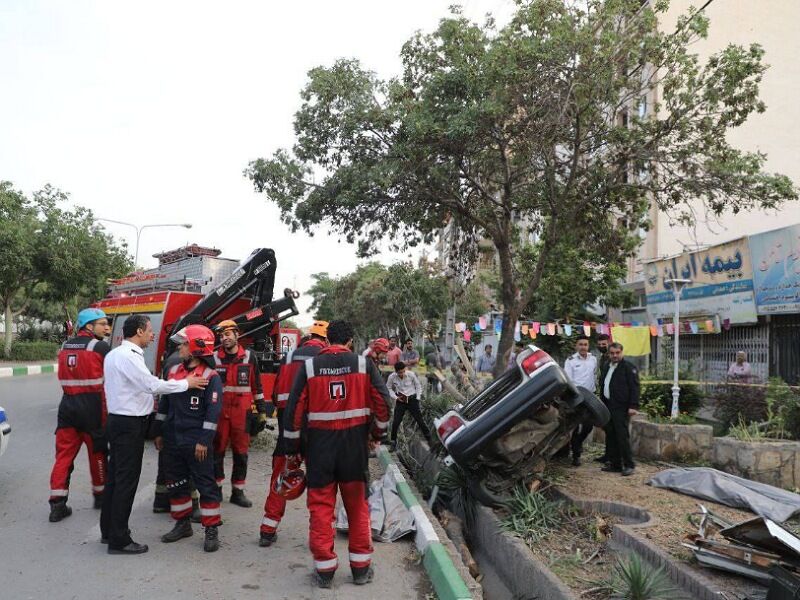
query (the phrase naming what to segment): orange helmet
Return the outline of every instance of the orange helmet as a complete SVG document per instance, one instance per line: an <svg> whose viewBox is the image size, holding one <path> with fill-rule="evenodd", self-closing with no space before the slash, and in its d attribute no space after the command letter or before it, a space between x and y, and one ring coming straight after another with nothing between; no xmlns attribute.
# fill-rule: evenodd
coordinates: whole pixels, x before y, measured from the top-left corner
<svg viewBox="0 0 800 600"><path fill-rule="evenodd" d="M237 331L238 334L239 328L236 322L232 320L228 319L229 320L224 320L217 324L215 328L216 332L219 334L226 330L232 329Z"/></svg>
<svg viewBox="0 0 800 600"><path fill-rule="evenodd" d="M327 338L327 331L329 323L326 321L316 320L309 329L309 333L320 337Z"/></svg>
<svg viewBox="0 0 800 600"><path fill-rule="evenodd" d="M195 357L212 356L214 352L214 344L215 340L213 332L208 328L202 325L196 324L184 327L171 337L172 341L178 344L187 343L188 341L190 354Z"/></svg>
<svg viewBox="0 0 800 600"><path fill-rule="evenodd" d="M287 500L293 500L299 498L306 488L306 476L304 471L298 466L291 468L287 462L287 467L278 477L272 485L272 491L283 497Z"/></svg>
<svg viewBox="0 0 800 600"><path fill-rule="evenodd" d="M389 351L389 341L385 338L378 338L372 342L372 351L380 353L385 353Z"/></svg>

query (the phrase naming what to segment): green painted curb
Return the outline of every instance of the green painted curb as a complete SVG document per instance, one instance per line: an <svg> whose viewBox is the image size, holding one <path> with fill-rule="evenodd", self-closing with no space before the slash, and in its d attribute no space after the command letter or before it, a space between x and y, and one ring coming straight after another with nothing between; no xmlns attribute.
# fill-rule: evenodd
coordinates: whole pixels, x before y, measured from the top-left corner
<svg viewBox="0 0 800 600"><path fill-rule="evenodd" d="M12 370L13 376L26 375L28 374L28 367L12 367Z"/></svg>
<svg viewBox="0 0 800 600"><path fill-rule="evenodd" d="M439 600L460 600L471 599L472 595L455 567L443 545L439 542L430 544L423 558L423 563L437 593Z"/></svg>
<svg viewBox="0 0 800 600"><path fill-rule="evenodd" d="M41 368L41 372L44 373L51 373L55 372L55 365L50 364L52 365L43 365Z"/></svg>
<svg viewBox="0 0 800 600"><path fill-rule="evenodd" d="M423 525L418 523L417 535L425 535L426 529L431 539L435 537L436 541L430 540L425 548L423 556L423 564L437 594L439 600L472 600L472 594L453 563L443 544L438 539L437 535L413 491L396 465L387 449L381 445L377 452L379 460L388 472L393 472L395 484L399 495L407 508L413 511L415 518L425 518L427 522Z"/></svg>

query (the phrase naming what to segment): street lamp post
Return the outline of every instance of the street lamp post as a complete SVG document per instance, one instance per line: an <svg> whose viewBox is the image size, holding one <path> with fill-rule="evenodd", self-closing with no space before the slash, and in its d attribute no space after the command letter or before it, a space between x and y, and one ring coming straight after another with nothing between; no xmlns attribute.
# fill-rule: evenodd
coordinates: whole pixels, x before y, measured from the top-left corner
<svg viewBox="0 0 800 600"><path fill-rule="evenodd" d="M675 307L673 324L674 330L673 384L672 388L672 397L671 418L674 419L678 417L679 411L679 397L680 393L679 380L679 341L680 329L679 325L680 309L680 295L684 287L692 282L687 279L668 279L664 283L671 283L675 302Z"/></svg>
<svg viewBox="0 0 800 600"><path fill-rule="evenodd" d="M136 224L105 218L98 218L97 220L133 227L136 231L135 258L134 260L135 266L138 266L138 257L140 236L143 230L147 228L166 227L182 227L188 229L192 229L192 224L149 224L138 226Z"/></svg>

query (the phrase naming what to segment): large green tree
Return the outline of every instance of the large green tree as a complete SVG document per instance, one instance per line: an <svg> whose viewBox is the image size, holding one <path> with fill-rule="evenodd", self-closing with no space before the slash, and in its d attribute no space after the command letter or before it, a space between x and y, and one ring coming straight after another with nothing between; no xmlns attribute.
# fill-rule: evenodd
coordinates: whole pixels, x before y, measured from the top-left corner
<svg viewBox="0 0 800 600"><path fill-rule="evenodd" d="M13 339L13 320L33 307L40 317L58 314L56 307L70 307L74 310L87 302L104 296L108 278L124 275L132 266L124 247L118 246L95 222L91 211L81 207L66 210L63 206L69 198L66 194L48 185L28 198L8 182L0 182L0 300L5 326L3 354L9 356Z"/></svg>
<svg viewBox="0 0 800 600"><path fill-rule="evenodd" d="M296 143L292 148L252 162L246 171L257 189L278 205L287 224L311 231L323 223L369 254L385 238L408 244L433 241L445 224L453 233L452 265L473 265L480 240L490 240L497 255L504 322L499 352L504 357L511 347L514 323L544 286L546 269L574 270L576 262L552 264L552 258L572 254L583 271L597 271L606 283L636 249L650 203L684 221L693 219L692 201L703 203L702 215L773 206L798 196L788 177L764 172L765 155L738 150L728 143L725 134L765 107L758 94L764 69L762 47L730 45L704 62L690 50L693 42L706 35L709 22L701 12L682 17L675 32L660 29L657 21L669 3L634 0L589 0L579 3L560 0L521 0L511 21L503 27L470 22L456 10L431 33L417 34L401 48L402 74L384 81L352 59L311 70L295 117ZM642 102L656 88L658 100L643 110ZM570 294L569 276L560 278L563 294Z"/></svg>
<svg viewBox="0 0 800 600"><path fill-rule="evenodd" d="M375 261L360 266L353 272L337 278L331 278L328 273L313 274L314 283L307 293L313 298L311 308L315 317L323 320L346 319L353 324L362 343L372 338L398 332L408 338L420 333L438 332L449 303L449 295L445 278L435 273L432 265L424 262L416 266L407 262L397 263L387 267Z"/></svg>

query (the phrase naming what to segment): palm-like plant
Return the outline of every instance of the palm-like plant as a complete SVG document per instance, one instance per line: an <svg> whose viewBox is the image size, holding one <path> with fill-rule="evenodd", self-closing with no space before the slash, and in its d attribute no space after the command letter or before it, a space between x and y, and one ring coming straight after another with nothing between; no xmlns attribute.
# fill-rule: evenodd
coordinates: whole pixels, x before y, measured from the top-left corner
<svg viewBox="0 0 800 600"><path fill-rule="evenodd" d="M612 593L611 598L615 600L679 600L685 598L681 590L673 585L662 568L653 567L635 554L631 554L628 558L619 560L615 566L610 584Z"/></svg>

